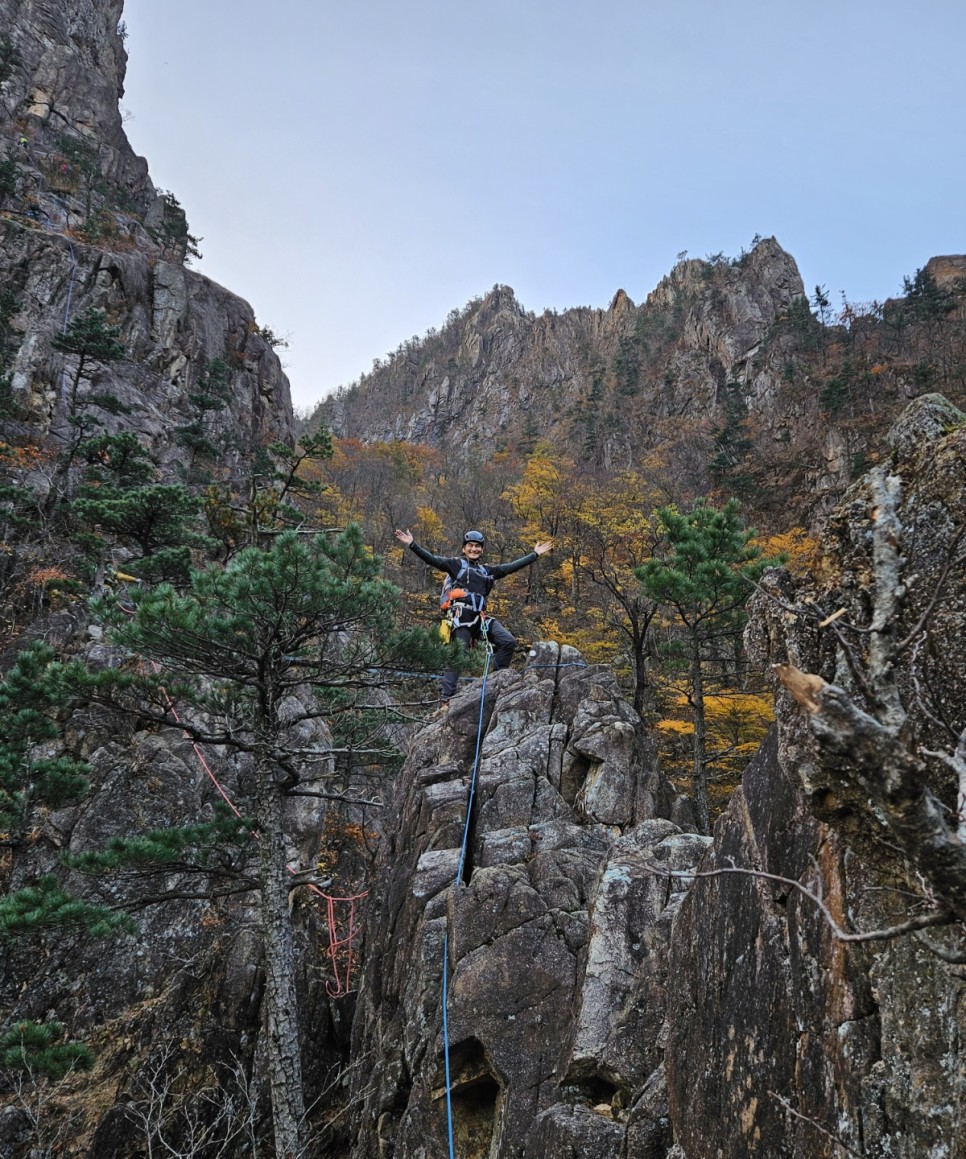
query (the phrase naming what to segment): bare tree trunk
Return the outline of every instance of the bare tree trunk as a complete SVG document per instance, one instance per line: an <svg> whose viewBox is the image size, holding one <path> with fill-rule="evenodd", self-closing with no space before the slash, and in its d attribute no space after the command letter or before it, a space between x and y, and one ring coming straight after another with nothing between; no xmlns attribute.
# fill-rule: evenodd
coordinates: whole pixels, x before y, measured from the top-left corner
<svg viewBox="0 0 966 1159"><path fill-rule="evenodd" d="M694 713L693 756L693 786L696 818L700 834L706 835L710 833L710 818L707 785L706 746L706 725L700 640L696 631L693 635L693 646L691 672L693 709Z"/></svg>
<svg viewBox="0 0 966 1159"><path fill-rule="evenodd" d="M264 941L269 1072L276 1152L279 1159L300 1159L304 1151L305 1113L299 1035L298 1003L295 982L295 952L293 931L288 909L288 880L286 875L281 793L272 764L265 753L257 753L256 773L258 780L258 825L261 895L261 913Z"/></svg>

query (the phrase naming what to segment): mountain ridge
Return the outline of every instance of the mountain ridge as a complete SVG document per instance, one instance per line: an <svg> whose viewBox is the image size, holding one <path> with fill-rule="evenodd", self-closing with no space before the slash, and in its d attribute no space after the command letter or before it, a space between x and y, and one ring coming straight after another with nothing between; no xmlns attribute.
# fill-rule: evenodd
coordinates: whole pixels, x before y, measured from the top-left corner
<svg viewBox="0 0 966 1159"><path fill-rule="evenodd" d="M369 442L399 440L426 444L447 453L485 459L498 452L527 456L542 441L560 453L608 472L658 458L681 499L720 490L749 500L753 514L763 492L773 493L775 510L794 509L800 523L812 523L841 497L858 464L881 452L889 425L909 400L938 383L957 405L966 401L963 377L963 275L966 259L955 255L930 259L908 284L906 297L833 311L826 292L817 286L811 304L794 259L774 238L757 239L738 258L681 259L638 306L620 289L607 307L529 313L504 285L450 313L443 328L403 344L386 362L319 404L308 425L327 424L337 436ZM922 349L927 321L913 289L920 281L947 299L949 360L935 367Z"/></svg>

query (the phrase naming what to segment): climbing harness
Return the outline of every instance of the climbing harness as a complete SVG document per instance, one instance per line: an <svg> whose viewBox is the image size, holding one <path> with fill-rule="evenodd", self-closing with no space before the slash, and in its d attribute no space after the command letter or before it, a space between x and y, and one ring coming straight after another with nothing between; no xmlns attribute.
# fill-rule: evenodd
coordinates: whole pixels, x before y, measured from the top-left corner
<svg viewBox="0 0 966 1159"><path fill-rule="evenodd" d="M444 643L448 644L455 628L470 628L485 621L483 614L486 603L486 596L496 580L482 564L471 569L475 578L482 579L486 588L486 594L470 591L467 580L471 572L469 561L463 558L456 577L446 575L440 593L440 608L444 615L438 632Z"/></svg>
<svg viewBox="0 0 966 1159"><path fill-rule="evenodd" d="M473 805L477 781L482 738L483 719L487 679L493 650L486 631L486 622L484 618L482 626L482 634L486 647L486 658L482 679L479 706L478 724L474 756L467 799L466 814L457 869L453 885L458 886L462 879L471 825ZM449 932L448 927L444 935L442 973L442 1022L449 1159L455 1159L454 1129L451 1096L450 1058L447 1005L448 997L448 942Z"/></svg>
<svg viewBox="0 0 966 1159"><path fill-rule="evenodd" d="M466 603L478 612L485 606L486 596L492 588L495 578L485 566L480 564L472 568L473 577L483 580L487 591L483 593L476 593L469 590L468 581L471 574L470 562L464 558L460 562L459 571L455 577L447 575L443 582L440 595L440 610L446 611L455 603Z"/></svg>

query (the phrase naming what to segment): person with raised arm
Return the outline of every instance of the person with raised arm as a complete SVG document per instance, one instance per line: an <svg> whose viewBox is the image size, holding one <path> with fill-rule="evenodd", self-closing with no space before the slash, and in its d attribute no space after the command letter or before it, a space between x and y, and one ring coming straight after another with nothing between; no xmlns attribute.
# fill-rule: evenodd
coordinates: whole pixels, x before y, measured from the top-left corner
<svg viewBox="0 0 966 1159"><path fill-rule="evenodd" d="M548 540L536 544L532 552L511 562L485 565L481 562L486 542L484 535L476 530L467 531L463 537L462 554L457 557L446 557L433 554L415 542L411 531L397 529L394 536L427 564L447 574L441 604L447 615L444 624L449 626L449 639L469 648L484 634L493 648L493 669L499 670L509 666L518 641L501 623L485 614L486 599L497 580L533 564L541 556L552 550L552 541ZM444 712L457 688L458 671L448 668L442 675L440 712Z"/></svg>

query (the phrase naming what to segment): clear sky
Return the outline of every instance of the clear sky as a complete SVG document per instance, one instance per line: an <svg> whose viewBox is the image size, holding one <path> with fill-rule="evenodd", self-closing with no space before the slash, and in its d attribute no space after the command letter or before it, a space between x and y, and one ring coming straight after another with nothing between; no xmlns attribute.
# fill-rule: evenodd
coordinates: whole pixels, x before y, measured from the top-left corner
<svg viewBox="0 0 966 1159"><path fill-rule="evenodd" d="M755 234L772 235L797 259L808 291L822 283L835 303L887 298L932 255L965 252L966 4L961 0L597 0L199 0L125 0L129 69L123 107L131 143L148 158L154 183L179 197L205 258L195 267L253 303L259 322L291 337L283 358L300 408L354 379L401 342L443 322L447 313L502 282L528 310L607 305L618 287L640 302L674 264L678 253L737 255Z"/></svg>

